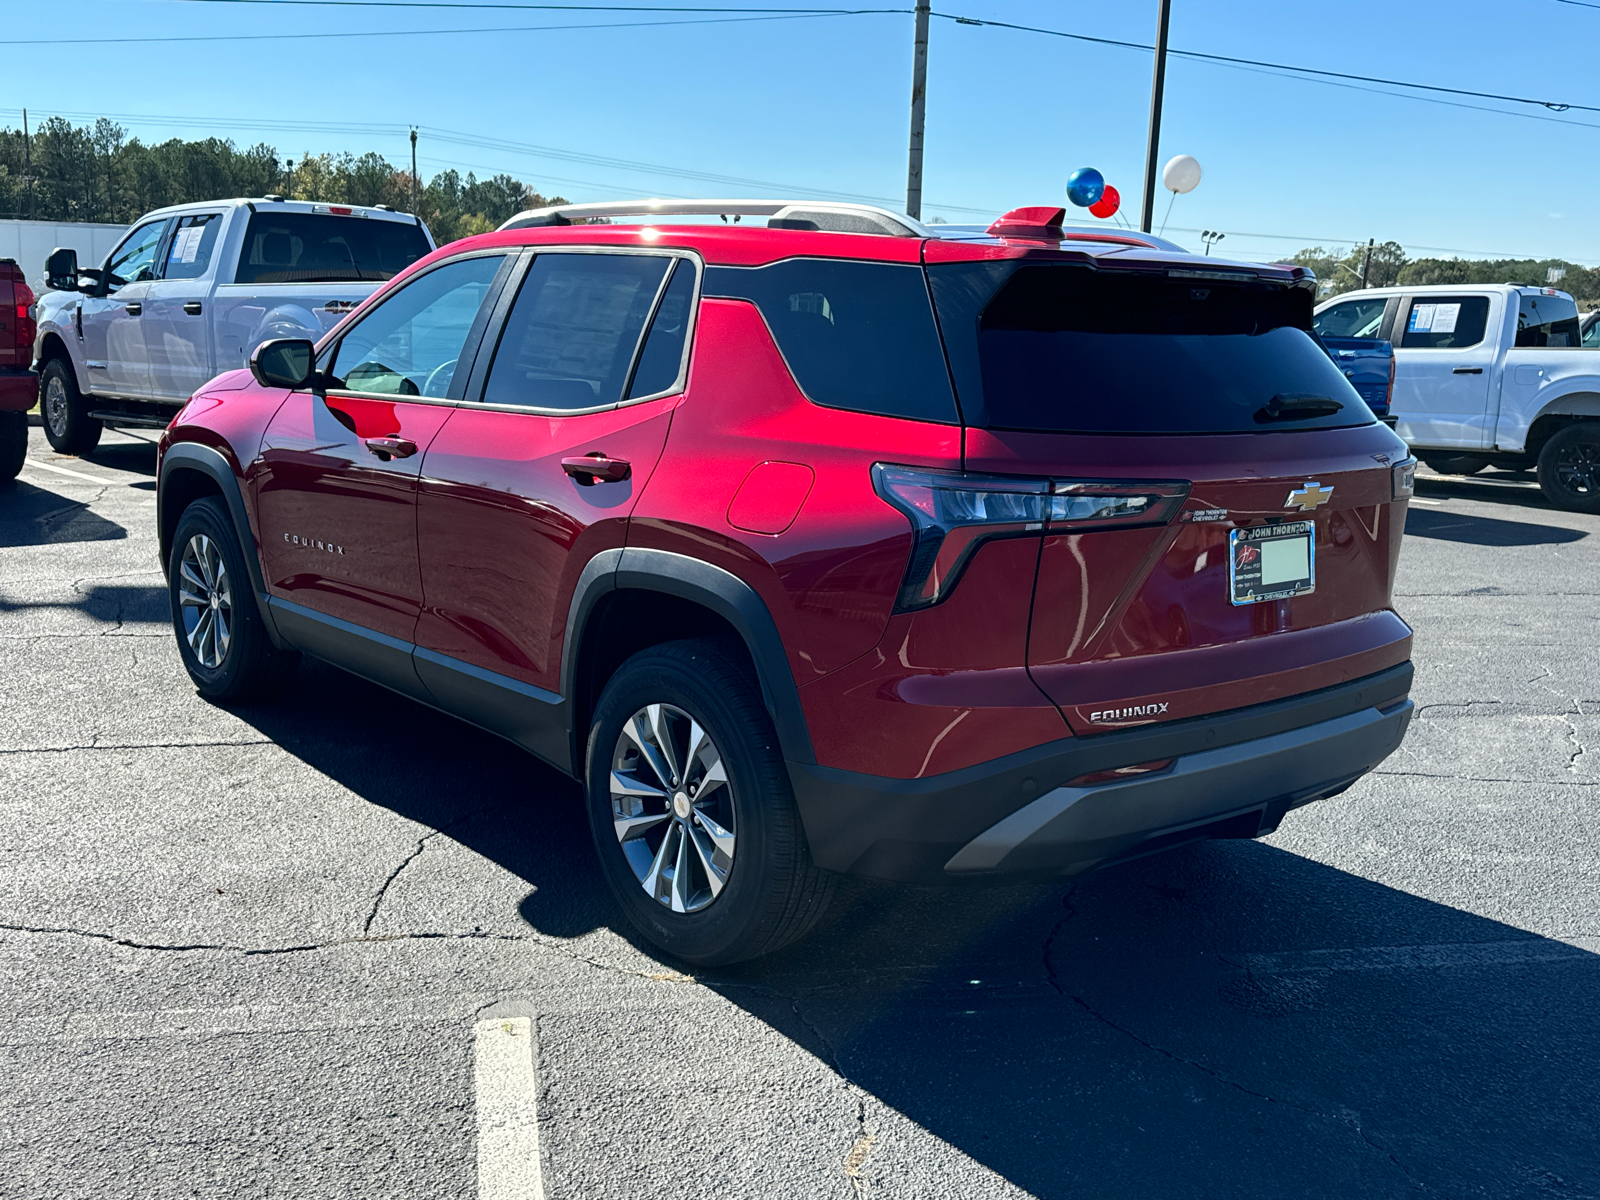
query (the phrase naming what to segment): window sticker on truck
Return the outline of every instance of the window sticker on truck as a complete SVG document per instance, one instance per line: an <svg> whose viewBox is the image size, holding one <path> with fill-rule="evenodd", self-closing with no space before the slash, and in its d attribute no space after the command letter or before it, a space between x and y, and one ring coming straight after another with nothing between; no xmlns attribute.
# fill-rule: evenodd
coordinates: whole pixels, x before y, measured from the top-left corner
<svg viewBox="0 0 1600 1200"><path fill-rule="evenodd" d="M1428 332L1440 334L1453 333L1457 326L1461 305L1457 303L1442 303L1440 304L1415 304L1412 308L1408 325L1408 332Z"/></svg>

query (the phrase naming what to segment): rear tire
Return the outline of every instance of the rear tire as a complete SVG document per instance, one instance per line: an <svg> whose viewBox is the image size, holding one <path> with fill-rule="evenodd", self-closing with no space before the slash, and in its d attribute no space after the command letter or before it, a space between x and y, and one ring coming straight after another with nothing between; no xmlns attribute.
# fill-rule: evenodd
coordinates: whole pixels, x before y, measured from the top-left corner
<svg viewBox="0 0 1600 1200"><path fill-rule="evenodd" d="M1537 477L1541 490L1552 505L1562 510L1591 514L1600 513L1600 422L1578 422L1561 429L1546 442L1538 456Z"/></svg>
<svg viewBox="0 0 1600 1200"><path fill-rule="evenodd" d="M675 957L700 966L725 965L767 954L805 935L821 916L833 892L835 877L812 866L775 732L752 674L733 644L712 639L676 641L639 652L622 665L603 689L591 727L586 756L586 788L591 828L603 871L629 922L649 941Z"/></svg>
<svg viewBox="0 0 1600 1200"><path fill-rule="evenodd" d="M0 487L9 487L20 471L25 460L28 438L28 425L25 413L16 411L0 412Z"/></svg>
<svg viewBox="0 0 1600 1200"><path fill-rule="evenodd" d="M1422 462L1438 474L1466 476L1475 474L1487 468L1489 459L1472 455L1445 455L1422 456Z"/></svg>
<svg viewBox="0 0 1600 1200"><path fill-rule="evenodd" d="M221 498L212 496L197 500L182 513L175 532L168 569L169 599L180 656L197 690L208 699L224 703L242 702L275 695L289 683L299 665L300 653L273 646L251 586L249 573L229 514Z"/></svg>
<svg viewBox="0 0 1600 1200"><path fill-rule="evenodd" d="M43 428L48 442L60 454L83 455L94 449L101 437L103 426L100 421L89 416L87 399L80 393L71 365L60 359L51 359L40 372L40 407Z"/></svg>

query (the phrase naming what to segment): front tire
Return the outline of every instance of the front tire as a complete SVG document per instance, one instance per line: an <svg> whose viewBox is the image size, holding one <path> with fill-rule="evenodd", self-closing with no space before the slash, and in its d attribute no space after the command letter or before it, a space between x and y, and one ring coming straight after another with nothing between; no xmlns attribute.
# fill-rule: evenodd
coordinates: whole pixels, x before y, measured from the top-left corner
<svg viewBox="0 0 1600 1200"><path fill-rule="evenodd" d="M1591 514L1600 513L1600 422L1578 422L1559 430L1543 446L1538 458L1537 477L1541 490L1552 505L1562 510Z"/></svg>
<svg viewBox="0 0 1600 1200"><path fill-rule="evenodd" d="M220 497L195 500L181 515L175 532L168 571L169 597L175 633L183 663L197 690L206 698L224 703L241 702L268 696L281 690L293 677L301 655L273 646L253 594L246 564L230 516Z"/></svg>
<svg viewBox="0 0 1600 1200"><path fill-rule="evenodd" d="M725 965L767 954L805 935L821 916L832 893L835 877L812 866L777 739L756 683L733 645L710 638L669 643L642 651L625 662L603 689L590 731L586 757L586 790L591 827L603 871L629 922L649 941L677 958L702 966Z"/></svg>
<svg viewBox="0 0 1600 1200"><path fill-rule="evenodd" d="M26 414L18 411L0 411L0 487L9 487L21 470L25 460L28 438L28 427Z"/></svg>
<svg viewBox="0 0 1600 1200"><path fill-rule="evenodd" d="M1490 460L1479 456L1443 454L1421 457L1424 464L1437 473L1447 475L1467 476L1475 474L1487 468Z"/></svg>
<svg viewBox="0 0 1600 1200"><path fill-rule="evenodd" d="M40 406L43 428L49 444L60 454L85 455L97 446L103 431L103 423L88 415L88 404L78 387L71 365L60 359L51 359L40 372Z"/></svg>

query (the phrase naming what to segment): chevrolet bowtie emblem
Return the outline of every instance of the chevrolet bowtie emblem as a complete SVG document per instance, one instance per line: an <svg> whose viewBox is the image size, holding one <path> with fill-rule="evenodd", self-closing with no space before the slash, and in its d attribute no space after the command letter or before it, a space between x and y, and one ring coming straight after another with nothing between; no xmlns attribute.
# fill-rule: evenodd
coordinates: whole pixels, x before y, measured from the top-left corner
<svg viewBox="0 0 1600 1200"><path fill-rule="evenodd" d="M1318 481L1308 481L1300 488L1289 492L1283 507L1299 507L1302 511L1308 513L1328 501L1333 493L1333 487L1323 488Z"/></svg>

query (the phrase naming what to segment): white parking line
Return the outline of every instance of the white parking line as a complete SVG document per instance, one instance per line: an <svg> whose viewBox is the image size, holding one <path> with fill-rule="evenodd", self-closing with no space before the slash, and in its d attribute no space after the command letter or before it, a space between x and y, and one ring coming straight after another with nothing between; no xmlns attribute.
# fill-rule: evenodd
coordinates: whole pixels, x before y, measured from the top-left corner
<svg viewBox="0 0 1600 1200"><path fill-rule="evenodd" d="M524 1017L482 1020L475 1025L475 1081L477 1130L478 1200L544 1200L537 1120L537 1083L534 1065L534 1040L531 1019Z"/></svg>
<svg viewBox="0 0 1600 1200"><path fill-rule="evenodd" d="M89 475L27 457L24 461L24 468L35 468L95 483L104 486L111 486L115 481Z"/></svg>

